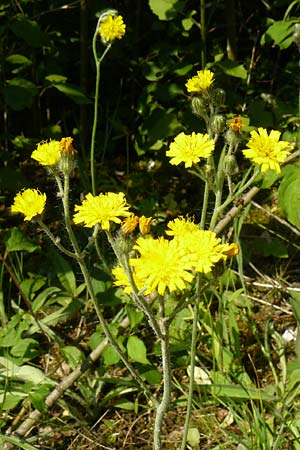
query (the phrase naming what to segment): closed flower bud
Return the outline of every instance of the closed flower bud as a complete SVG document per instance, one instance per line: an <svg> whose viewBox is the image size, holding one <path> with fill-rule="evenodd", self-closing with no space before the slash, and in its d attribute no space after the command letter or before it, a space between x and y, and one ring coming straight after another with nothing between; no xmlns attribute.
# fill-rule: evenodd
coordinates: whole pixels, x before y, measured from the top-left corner
<svg viewBox="0 0 300 450"><path fill-rule="evenodd" d="M236 159L234 155L226 155L224 159L224 165L223 170L224 168L224 173L228 176L234 175L234 174L238 173L239 170L238 165Z"/></svg>
<svg viewBox="0 0 300 450"><path fill-rule="evenodd" d="M152 222L152 218L146 218L145 216L141 216L139 219L139 229L142 235L145 235L149 233L150 231L151 224Z"/></svg>
<svg viewBox="0 0 300 450"><path fill-rule="evenodd" d="M223 132L225 125L225 117L219 114L218 114L213 117L213 119L211 125L212 132L216 134L219 134Z"/></svg>
<svg viewBox="0 0 300 450"><path fill-rule="evenodd" d="M217 88L212 91L212 93L211 97L213 104L217 107L219 107L224 104L225 100L225 92L224 90L220 88Z"/></svg>
<svg viewBox="0 0 300 450"><path fill-rule="evenodd" d="M206 116L207 114L207 104L203 97L193 97L191 102L192 106L192 113L197 116L200 117Z"/></svg>
<svg viewBox="0 0 300 450"><path fill-rule="evenodd" d="M226 132L225 135L225 139L228 144L234 147L239 144L239 143L241 140L241 135L239 132L235 132L231 127L229 127Z"/></svg>
<svg viewBox="0 0 300 450"><path fill-rule="evenodd" d="M59 170L65 174L66 174L70 175L73 171L76 166L76 157L77 151L73 146L73 138L69 137L65 137L67 138L62 138L59 144L60 146L60 154L61 156L58 164L59 168Z"/></svg>
<svg viewBox="0 0 300 450"><path fill-rule="evenodd" d="M121 227L121 230L123 234L131 234L136 228L139 222L139 218L133 214L123 220Z"/></svg>

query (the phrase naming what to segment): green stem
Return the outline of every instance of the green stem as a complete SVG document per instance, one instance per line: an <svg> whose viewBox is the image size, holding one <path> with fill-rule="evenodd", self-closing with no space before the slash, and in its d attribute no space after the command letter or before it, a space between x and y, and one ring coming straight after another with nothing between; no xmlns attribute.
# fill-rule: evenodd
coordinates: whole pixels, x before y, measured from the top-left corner
<svg viewBox="0 0 300 450"><path fill-rule="evenodd" d="M98 119L99 92L100 82L100 69L101 63L111 46L111 44L107 45L107 46L100 58L98 58L97 51L97 41L99 25L99 21L98 21L94 35L92 44L93 52L96 68L96 79L95 90L94 111L94 115L92 131L91 143L90 160L91 158L90 165L91 177L92 189L92 193L95 197L96 193L95 168L95 146L96 134Z"/></svg>
<svg viewBox="0 0 300 450"><path fill-rule="evenodd" d="M159 339L162 339L162 335L160 327L158 322L152 312L151 307L147 303L139 292L135 283L130 265L128 259L127 255L121 253L110 232L106 231L107 238L116 256L119 263L123 268L126 274L132 290L132 294L131 297L141 311L145 314L148 319L150 325Z"/></svg>
<svg viewBox="0 0 300 450"><path fill-rule="evenodd" d="M37 220L37 222L42 229L46 234L55 246L63 253L67 256L73 258L77 259L77 254L73 253L68 250L60 243L59 238L57 239L50 230L45 223L41 220Z"/></svg>
<svg viewBox="0 0 300 450"><path fill-rule="evenodd" d="M201 291L200 286L200 274L197 275L197 292L196 301L194 306L192 330L191 351L190 376L186 415L185 421L182 441L181 446L181 450L186 450L186 445L188 433L191 414L192 408L193 395L194 387L194 381L195 363L196 357L197 335L197 330L198 318L199 306L201 295L200 296Z"/></svg>
<svg viewBox="0 0 300 450"><path fill-rule="evenodd" d="M201 34L201 63L202 69L205 69L206 61L206 32L205 13L205 0L200 0L200 14Z"/></svg>
<svg viewBox="0 0 300 450"><path fill-rule="evenodd" d="M205 224L206 220L207 211L209 196L209 184L207 180L205 183L202 205L202 207L201 218L199 227L203 230L205 228Z"/></svg>
<svg viewBox="0 0 300 450"><path fill-rule="evenodd" d="M171 395L171 367L170 363L169 340L169 322L165 316L164 298L159 296L159 304L160 326L162 334L160 341L162 355L163 377L163 393L161 401L156 411L154 427L153 438L153 450L161 450L162 448L161 442L162 430L163 423L164 417L170 405Z"/></svg>

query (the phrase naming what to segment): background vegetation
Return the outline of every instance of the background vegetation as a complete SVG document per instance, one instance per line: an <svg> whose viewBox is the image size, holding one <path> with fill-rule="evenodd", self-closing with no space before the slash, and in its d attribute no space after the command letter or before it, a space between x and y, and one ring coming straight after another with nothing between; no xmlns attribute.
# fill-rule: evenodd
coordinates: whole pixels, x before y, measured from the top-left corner
<svg viewBox="0 0 300 450"><path fill-rule="evenodd" d="M244 2L235 0L203 1L188 0L58 1L2 0L0 7L0 98L1 120L0 149L1 250L0 307L0 377L1 433L10 432L22 422L32 408L42 412L41 418L23 448L102 448L97 444L116 449L150 448L148 430L151 426L151 406L109 346L101 357L49 411L45 412L45 398L57 383L73 371L103 337L76 268L53 248L45 235L31 223L23 223L20 217L11 215L9 207L16 192L25 187L41 186L50 193L49 224L53 230L59 229L60 211L52 182L30 157L37 141L72 136L78 152L78 164L71 194L74 201L90 190L89 169L89 149L92 129L95 74L91 45L99 11L109 7L117 8L126 23L126 36L112 48L101 67L100 104L96 148L98 191L124 191L137 213L155 217L157 234L169 218L184 214L199 218L199 185L190 175L167 163L165 151L171 139L179 132L203 131L204 124L192 114L184 83L198 70L205 67L215 72L216 85L227 93L221 109L228 119L234 115L243 116L243 136L247 139L250 130L260 126L279 130L298 150L300 139L299 63L300 39L299 22L300 1L285 0ZM242 253L207 295L199 314L199 344L197 348L199 379L195 393L190 448L259 449L299 449L300 315L299 273L300 193L299 162L286 166L276 180L266 179L254 203L226 230L240 240ZM107 316L119 324L128 316L129 322L118 339L155 393L161 380L159 352L143 317L131 307L121 290L116 290L104 267L90 263L99 302ZM172 354L174 393L174 405L167 420L165 434L166 448L176 448L183 422L189 359L191 313L186 309L173 324ZM203 377L212 368L219 373L218 390L203 382ZM114 261L103 241L102 246L109 265ZM239 171L243 171L245 162L238 156Z"/></svg>

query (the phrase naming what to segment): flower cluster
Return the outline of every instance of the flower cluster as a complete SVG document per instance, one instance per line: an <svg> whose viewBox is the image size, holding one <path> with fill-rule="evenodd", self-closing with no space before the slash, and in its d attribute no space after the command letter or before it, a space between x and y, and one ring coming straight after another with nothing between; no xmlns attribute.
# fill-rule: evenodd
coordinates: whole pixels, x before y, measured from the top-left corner
<svg viewBox="0 0 300 450"><path fill-rule="evenodd" d="M163 296L167 290L171 292L185 289L189 283L193 281L196 272L207 273L211 272L214 266L217 262L230 256L236 255L238 251L236 244L222 244L220 238L218 238L214 232L201 230L195 223L188 219L178 218L169 223L166 233L171 239L160 237L156 239L152 237L140 237L133 248L137 253L137 257L129 259L129 263L133 270L133 276L137 289L145 289L145 294L156 292ZM124 286L126 292L131 293L132 288L121 266L114 268L113 273L116 279L115 285L120 286Z"/></svg>
<svg viewBox="0 0 300 450"><path fill-rule="evenodd" d="M151 224L152 222L152 217L148 218L144 216L139 217L132 213L130 216L126 217L122 223L121 228L122 233L125 235L133 233L134 231L137 227L139 224L139 230L142 235L145 235L149 233Z"/></svg>
<svg viewBox="0 0 300 450"><path fill-rule="evenodd" d="M182 162L184 163L186 168L190 167L194 164L198 163L201 158L208 158L212 153L214 149L215 145L214 140L209 138L208 134L204 134L192 132L192 135L187 135L183 132L182 132L176 136L174 140L170 145L169 149L166 153L167 157L171 157L170 164L178 165Z"/></svg>

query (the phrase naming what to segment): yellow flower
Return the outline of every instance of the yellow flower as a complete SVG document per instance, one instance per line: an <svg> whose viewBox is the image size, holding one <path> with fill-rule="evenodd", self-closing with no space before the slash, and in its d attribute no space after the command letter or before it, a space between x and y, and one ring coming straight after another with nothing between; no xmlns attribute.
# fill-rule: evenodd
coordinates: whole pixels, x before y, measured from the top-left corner
<svg viewBox="0 0 300 450"><path fill-rule="evenodd" d="M169 222L167 226L168 226L169 230L166 231L166 234L170 236L178 237L183 236L190 233L198 230L199 228L195 223L188 219L184 219L183 217L179 217Z"/></svg>
<svg viewBox="0 0 300 450"><path fill-rule="evenodd" d="M41 193L38 189L26 189L21 191L15 196L13 205L11 207L11 212L16 213L21 213L25 216L24 220L27 221L39 215L41 215L44 209L46 201L46 194Z"/></svg>
<svg viewBox="0 0 300 450"><path fill-rule="evenodd" d="M211 231L198 229L192 232L176 237L175 240L180 240L180 244L184 249L189 258L195 272L207 273L211 272L215 264L222 259L226 259L226 251L230 251L230 244L221 244L221 239L217 237L215 233Z"/></svg>
<svg viewBox="0 0 300 450"><path fill-rule="evenodd" d="M197 75L188 80L186 84L185 85L189 93L201 93L205 92L210 88L214 81L214 74L209 70L202 70L197 72Z"/></svg>
<svg viewBox="0 0 300 450"><path fill-rule="evenodd" d="M125 271L124 271L123 267L119 266L118 266L113 269L112 268L112 273L115 278L114 285L117 286L123 287L125 293L130 294L133 292L132 288L129 281ZM141 290L144 286L144 280L139 279L137 275L135 270L132 268L132 273L133 279L138 290ZM145 290L144 294L149 294L150 292Z"/></svg>
<svg viewBox="0 0 300 450"><path fill-rule="evenodd" d="M60 142L55 140L51 140L48 142L44 141L38 144L37 149L32 152L31 157L40 163L41 165L46 166L52 166L58 163L58 162L60 158L61 154Z"/></svg>
<svg viewBox="0 0 300 450"><path fill-rule="evenodd" d="M116 39L122 39L125 33L126 25L124 24L122 16L118 15L112 15L105 16L101 21L100 19L99 33L104 44L108 44L112 43Z"/></svg>
<svg viewBox="0 0 300 450"><path fill-rule="evenodd" d="M151 224L152 222L152 217L148 218L144 216L141 216L139 219L139 229L142 235L145 235L149 233L150 231Z"/></svg>
<svg viewBox="0 0 300 450"><path fill-rule="evenodd" d="M136 228L139 222L139 218L132 213L130 216L126 217L122 223L121 228L122 233L125 234L131 234Z"/></svg>
<svg viewBox="0 0 300 450"><path fill-rule="evenodd" d="M172 292L179 289L185 289L187 283L193 281L193 275L188 271L192 268L189 260L180 245L178 241L172 240L170 241L163 238L154 239L153 237L147 238L142 237L137 240L135 247L141 257L134 259L130 259L130 265L134 267L135 272L139 280L144 280L144 284L149 292L157 292L161 295L164 295L166 291Z"/></svg>
<svg viewBox="0 0 300 450"><path fill-rule="evenodd" d="M254 131L251 132L251 137L247 145L248 149L243 150L244 155L255 163L261 166L261 171L265 172L270 169L275 171L276 173L280 173L280 163L284 162L293 147L288 142L279 140L281 132L272 129L269 135L266 129L259 127L258 132Z"/></svg>
<svg viewBox="0 0 300 450"><path fill-rule="evenodd" d="M98 196L94 196L90 193L86 196L81 205L76 205L75 208L74 223L79 224L83 223L85 227L92 227L99 223L103 230L110 230L110 222L121 223L120 217L127 217L131 214L128 210L129 206L126 201L124 193L113 193L109 192L105 194L99 194Z"/></svg>
<svg viewBox="0 0 300 450"><path fill-rule="evenodd" d="M214 149L215 144L213 139L209 139L208 134L204 134L192 132L192 135L187 135L183 132L175 137L174 141L170 144L170 148L166 153L167 156L171 157L170 164L178 165L182 162L185 163L186 168L190 167L194 164L199 162L201 158L207 158L210 156Z"/></svg>

